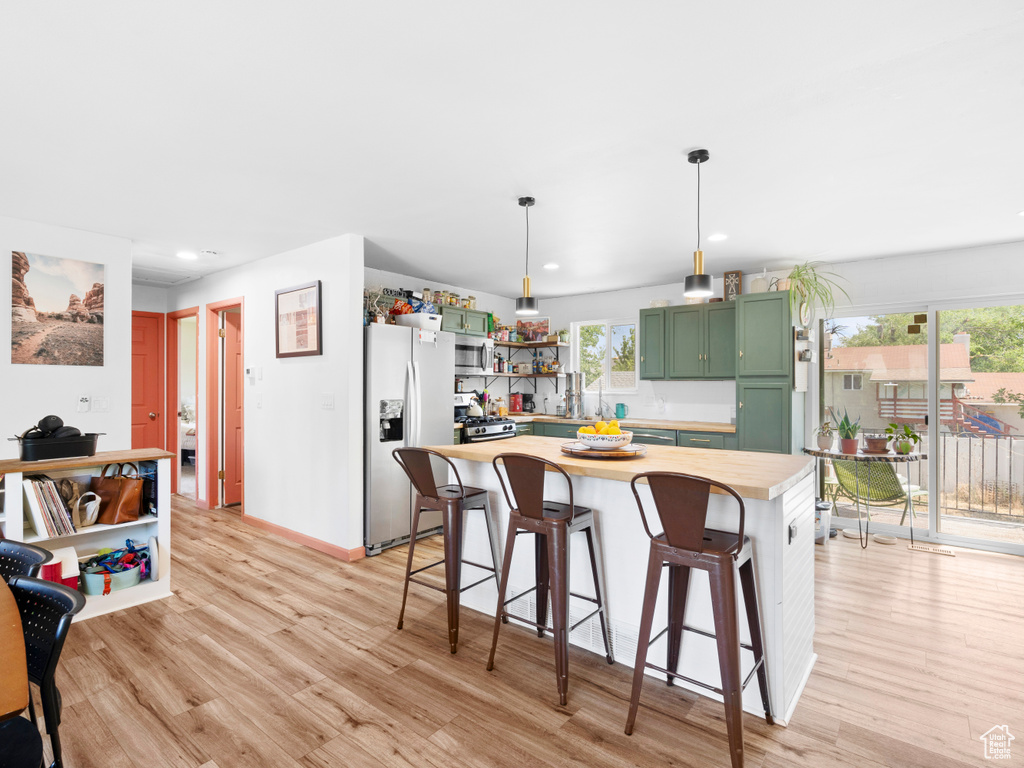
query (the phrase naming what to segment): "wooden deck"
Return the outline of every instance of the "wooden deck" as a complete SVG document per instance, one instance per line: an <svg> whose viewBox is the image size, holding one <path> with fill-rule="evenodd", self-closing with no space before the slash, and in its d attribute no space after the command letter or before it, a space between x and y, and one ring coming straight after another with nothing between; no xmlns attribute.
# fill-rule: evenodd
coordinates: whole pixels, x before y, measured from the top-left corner
<svg viewBox="0 0 1024 768"><path fill-rule="evenodd" d="M349 565L244 524L232 512L203 512L175 497L173 598L73 625L57 677L65 702L61 731L67 768L128 768L138 766L213 768L364 766L729 766L722 705L648 679L633 737L623 735L632 670L572 647L568 707L557 707L551 641L512 624L503 628L494 672L485 671L491 621L465 610L457 656L448 653L443 595L412 586L404 629L395 631L406 551L402 548ZM761 720L745 717L747 767L985 766L980 735L996 724L1024 728L1024 665L1018 639L1024 635L1024 559L965 551L952 558L908 552L904 547L860 546L842 538L816 550L817 663L789 728L769 727ZM438 554L436 542L421 548L425 560Z"/></svg>

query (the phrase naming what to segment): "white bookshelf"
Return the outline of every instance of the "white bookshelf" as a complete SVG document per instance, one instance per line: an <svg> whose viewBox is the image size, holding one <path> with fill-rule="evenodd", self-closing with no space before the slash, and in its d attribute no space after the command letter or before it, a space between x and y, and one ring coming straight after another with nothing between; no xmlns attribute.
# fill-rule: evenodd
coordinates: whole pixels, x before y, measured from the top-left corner
<svg viewBox="0 0 1024 768"><path fill-rule="evenodd" d="M136 586L102 595L86 596L86 606L75 620L81 620L170 596L171 539L170 534L170 508L171 462L175 455L155 448L97 453L91 457L30 462L0 461L0 474L4 475L4 490L0 497L0 519L7 538L33 544L47 549L74 546L79 557L91 556L103 548L121 548L129 538L138 543L147 544L150 537L156 537L158 542L157 580L146 578ZM66 477L82 482L93 476L99 475L104 464L128 462L156 461L157 466L157 515L144 514L136 521L114 525L95 525L82 528L74 534L50 538L35 531L28 524L23 480L25 475L44 474L56 480Z"/></svg>

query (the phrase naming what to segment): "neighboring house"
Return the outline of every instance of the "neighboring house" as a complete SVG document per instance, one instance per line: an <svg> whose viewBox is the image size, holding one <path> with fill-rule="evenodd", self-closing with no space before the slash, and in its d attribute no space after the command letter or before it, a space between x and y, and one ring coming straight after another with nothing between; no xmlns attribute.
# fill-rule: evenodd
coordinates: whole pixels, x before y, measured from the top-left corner
<svg viewBox="0 0 1024 768"><path fill-rule="evenodd" d="M967 408L968 417L985 424L1000 426L1003 434L1008 432L1016 436L1024 435L1024 419L1019 415L1020 405L1013 403L997 403L994 398L995 393L1002 388L1009 392L1024 395L1024 372L974 372L975 381L967 386L966 392L960 397L964 404L972 406L976 411Z"/></svg>
<svg viewBox="0 0 1024 768"><path fill-rule="evenodd" d="M927 410L927 345L917 345L849 347L833 347L824 362L824 402L838 405L840 418L845 407L852 419L859 419L864 432L880 432L889 422L906 423L923 427ZM961 334L954 343L940 344L940 421L952 431L956 431L963 418L956 400L975 379L970 367L968 334Z"/></svg>

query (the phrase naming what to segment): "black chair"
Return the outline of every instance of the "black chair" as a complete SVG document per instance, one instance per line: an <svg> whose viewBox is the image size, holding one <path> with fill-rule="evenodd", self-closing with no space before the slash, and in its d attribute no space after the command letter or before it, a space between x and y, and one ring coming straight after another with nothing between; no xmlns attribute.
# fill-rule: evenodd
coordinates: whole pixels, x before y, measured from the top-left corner
<svg viewBox="0 0 1024 768"><path fill-rule="evenodd" d="M43 745L41 737L35 723L21 717L13 717L0 723L0 765L4 768L43 768Z"/></svg>
<svg viewBox="0 0 1024 768"><path fill-rule="evenodd" d="M13 540L0 540L0 576L5 584L13 577L19 575L37 577L42 565L52 560L52 553L45 549Z"/></svg>
<svg viewBox="0 0 1024 768"><path fill-rule="evenodd" d="M78 591L61 584L24 576L16 576L10 580L9 586L19 607L24 633L29 681L39 686L45 726L50 738L54 760L50 768L63 768L58 728L60 723L61 698L54 679L61 651L73 618L85 605L85 597ZM32 722L36 722L34 702L30 701L30 715Z"/></svg>

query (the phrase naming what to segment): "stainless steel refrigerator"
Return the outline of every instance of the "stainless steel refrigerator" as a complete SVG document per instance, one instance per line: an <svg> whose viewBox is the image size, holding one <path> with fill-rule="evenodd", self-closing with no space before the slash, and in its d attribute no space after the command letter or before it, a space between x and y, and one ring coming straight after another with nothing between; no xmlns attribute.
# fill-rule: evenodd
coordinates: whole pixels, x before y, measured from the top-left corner
<svg viewBox="0 0 1024 768"><path fill-rule="evenodd" d="M455 335L447 332L429 331L394 325L372 324L365 328L364 446L365 470L364 495L364 544L368 555L378 554L384 549L407 542L411 534L413 492L408 479L391 454L396 447L451 444L453 438ZM440 512L425 512L420 519L419 533L441 528ZM448 481L440 472L437 479L440 484Z"/></svg>

